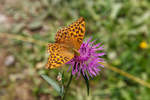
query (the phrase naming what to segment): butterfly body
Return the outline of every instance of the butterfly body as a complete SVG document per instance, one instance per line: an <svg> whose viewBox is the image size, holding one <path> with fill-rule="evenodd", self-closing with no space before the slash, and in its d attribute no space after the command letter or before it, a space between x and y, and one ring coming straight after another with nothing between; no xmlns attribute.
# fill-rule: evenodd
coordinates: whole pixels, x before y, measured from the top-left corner
<svg viewBox="0 0 150 100"><path fill-rule="evenodd" d="M56 40L55 43L52 43L48 44L48 51L50 55L49 54L48 62L46 66L48 68L56 68L61 66L71 60L74 56L75 55L79 55L78 50L80 47L82 43L85 32L85 22L82 16L81 18L80 18L76 21L67 27L60 29L57 33L55 39Z"/></svg>

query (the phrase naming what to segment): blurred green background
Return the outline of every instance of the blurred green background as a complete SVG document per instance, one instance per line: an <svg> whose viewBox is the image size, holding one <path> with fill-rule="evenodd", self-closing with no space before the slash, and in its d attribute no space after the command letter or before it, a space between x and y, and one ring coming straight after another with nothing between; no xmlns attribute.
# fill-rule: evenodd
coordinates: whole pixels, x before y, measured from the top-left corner
<svg viewBox="0 0 150 100"><path fill-rule="evenodd" d="M85 40L91 36L99 42L102 42L105 48L106 55L104 58L106 62L118 68L144 80L150 82L150 0L0 0L0 35L11 34L8 38L6 37L0 37L0 100L59 100L57 92L43 80L40 76L40 74L49 74L49 76L57 81L58 72L66 71L68 67L67 66L60 69L50 70L45 70L45 65L47 62L46 45L37 45L40 43L33 41L36 43L25 42L17 40L17 36L28 37L24 39L27 41L31 38L48 43L54 42L55 33L62 27L70 24L74 21L81 16L85 18L86 24L86 31ZM90 96L87 96L86 87L82 78L78 79L74 78L67 96L67 100L150 100L150 89L137 83L136 82L106 68L103 68L99 76L95 77L94 79L90 79ZM69 78L69 73L65 73L65 81Z"/></svg>

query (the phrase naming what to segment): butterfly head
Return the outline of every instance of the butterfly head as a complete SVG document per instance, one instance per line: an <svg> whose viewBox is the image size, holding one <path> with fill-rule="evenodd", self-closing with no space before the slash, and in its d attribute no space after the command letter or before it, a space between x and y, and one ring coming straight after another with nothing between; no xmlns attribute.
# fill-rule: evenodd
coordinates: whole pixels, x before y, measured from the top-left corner
<svg viewBox="0 0 150 100"><path fill-rule="evenodd" d="M80 56L80 54L78 50L73 48L74 53L76 56Z"/></svg>

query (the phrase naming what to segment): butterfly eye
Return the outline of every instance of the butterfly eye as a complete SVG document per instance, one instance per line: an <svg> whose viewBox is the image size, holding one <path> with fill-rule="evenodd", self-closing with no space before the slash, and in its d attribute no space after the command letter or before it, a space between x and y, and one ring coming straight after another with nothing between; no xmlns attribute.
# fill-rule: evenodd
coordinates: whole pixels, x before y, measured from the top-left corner
<svg viewBox="0 0 150 100"><path fill-rule="evenodd" d="M80 24L83 26L84 28L84 24Z"/></svg>

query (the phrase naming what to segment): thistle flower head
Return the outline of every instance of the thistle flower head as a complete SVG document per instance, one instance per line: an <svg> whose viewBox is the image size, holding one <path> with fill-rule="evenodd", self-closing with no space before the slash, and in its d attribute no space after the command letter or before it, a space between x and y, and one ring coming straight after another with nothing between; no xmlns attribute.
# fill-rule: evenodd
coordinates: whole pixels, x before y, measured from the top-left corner
<svg viewBox="0 0 150 100"><path fill-rule="evenodd" d="M103 53L99 53L96 51L100 51L103 50L103 45L102 47L100 43L99 43L95 45L94 44L95 41L90 42L92 38L90 38L86 41L88 42L83 42L79 50L80 56L75 55L73 59L68 62L69 63L66 63L72 65L69 68L69 69L72 68L72 75L76 75L76 73L79 77L81 73L88 78L89 74L92 77L97 75L98 73L99 75L100 67L103 67L103 65L102 65L98 62L102 62L105 61L101 58L99 58L105 54L106 53L101 52Z"/></svg>

